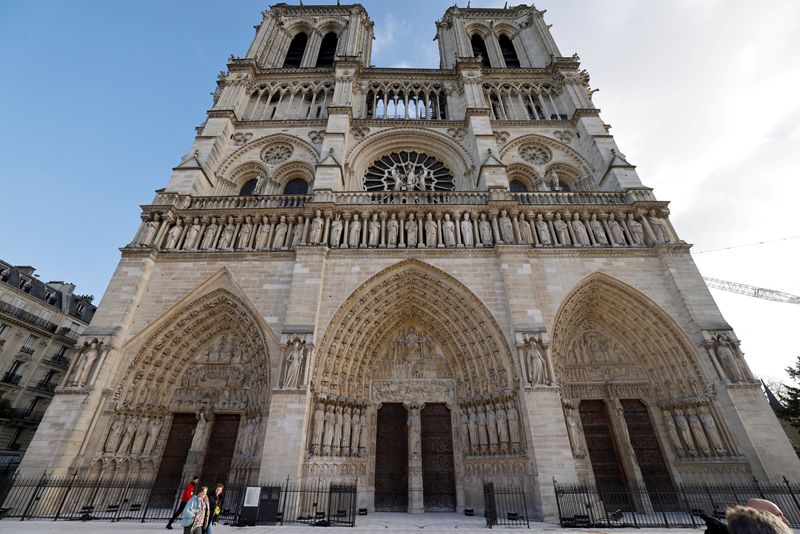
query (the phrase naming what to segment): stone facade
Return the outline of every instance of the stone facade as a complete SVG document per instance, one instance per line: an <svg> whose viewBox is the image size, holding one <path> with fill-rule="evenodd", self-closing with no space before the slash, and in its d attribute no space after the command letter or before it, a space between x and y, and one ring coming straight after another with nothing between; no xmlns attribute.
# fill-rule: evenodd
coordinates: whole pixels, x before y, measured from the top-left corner
<svg viewBox="0 0 800 534"><path fill-rule="evenodd" d="M556 517L552 480L625 483L632 487L755 476L764 480L800 479L800 465L746 364L734 332L723 319L681 239L670 224L667 202L657 200L622 154L591 101L589 77L577 57L562 57L539 11L526 5L505 9L450 8L436 24L441 70L387 69L370 66L372 24L362 6L277 6L266 12L245 58L232 57L217 81L213 109L168 183L143 210L141 228L126 248L85 340L94 340L92 358L72 372L49 409L22 467L28 472L82 472L111 478L163 472L172 422L191 413L192 439L180 461L184 474L206 468L221 415L238 415L238 431L227 455L229 483L301 478L358 482L360 506L379 509L386 481L376 476L387 404L405 410L407 498L400 499L408 511L432 510L426 422L431 405L447 408L452 435L443 465L452 472L452 509L482 508L481 482L527 485L536 517ZM611 481L596 443L603 434L618 458Z"/></svg>
<svg viewBox="0 0 800 534"><path fill-rule="evenodd" d="M62 383L71 362L83 350L76 343L92 318L96 308L92 303L93 297L75 294L73 284L56 281L45 283L38 279L34 268L29 266L15 266L0 260L0 385L0 394L3 404L0 408L0 466L17 463L24 454L56 390Z"/></svg>

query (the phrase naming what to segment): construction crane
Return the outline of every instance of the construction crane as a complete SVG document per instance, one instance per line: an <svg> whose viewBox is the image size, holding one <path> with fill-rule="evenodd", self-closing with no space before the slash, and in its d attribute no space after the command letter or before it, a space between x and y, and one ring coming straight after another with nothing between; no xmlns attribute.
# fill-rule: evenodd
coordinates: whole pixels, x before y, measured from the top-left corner
<svg viewBox="0 0 800 534"><path fill-rule="evenodd" d="M767 300L795 304L800 304L800 296L798 296L784 292L738 283L728 281L709 277L703 277L708 286L714 288L730 292Z"/></svg>

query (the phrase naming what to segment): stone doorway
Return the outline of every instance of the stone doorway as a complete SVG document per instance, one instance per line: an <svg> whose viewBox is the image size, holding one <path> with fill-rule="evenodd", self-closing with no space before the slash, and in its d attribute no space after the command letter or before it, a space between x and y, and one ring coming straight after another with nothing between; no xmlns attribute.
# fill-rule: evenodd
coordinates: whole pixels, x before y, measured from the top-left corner
<svg viewBox="0 0 800 534"><path fill-rule="evenodd" d="M421 440L424 510L435 512L454 512L456 508L456 488L455 484L451 412L445 403L434 403L425 405L421 413Z"/></svg>
<svg viewBox="0 0 800 534"><path fill-rule="evenodd" d="M155 480L151 497L151 506L160 507L172 507L176 489L183 486L187 481L180 480L192 441L194 428L197 422L194 414L179 413L173 415L172 422L164 451Z"/></svg>
<svg viewBox="0 0 800 534"><path fill-rule="evenodd" d="M407 414L406 408L400 403L385 403L377 412L376 453L375 464L375 510L385 512L406 512L408 508L408 437Z"/></svg>
<svg viewBox="0 0 800 534"><path fill-rule="evenodd" d="M206 449L204 461L200 476L201 484L209 487L209 492L216 483L226 483L234 451L240 423L240 414L214 414L213 423Z"/></svg>
<svg viewBox="0 0 800 534"><path fill-rule="evenodd" d="M625 475L605 402L601 400L582 400L579 407L579 412L596 485L599 491L605 494L606 505L620 508L629 506L622 491L626 486Z"/></svg>

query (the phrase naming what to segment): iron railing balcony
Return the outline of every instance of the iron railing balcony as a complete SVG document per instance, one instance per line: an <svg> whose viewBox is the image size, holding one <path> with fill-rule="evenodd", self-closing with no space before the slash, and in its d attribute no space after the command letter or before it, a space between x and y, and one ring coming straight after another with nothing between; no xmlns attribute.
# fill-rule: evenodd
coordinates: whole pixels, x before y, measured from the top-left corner
<svg viewBox="0 0 800 534"><path fill-rule="evenodd" d="M17 385L20 381L22 377L22 374L13 373L9 371L4 374L1 381L8 384Z"/></svg>
<svg viewBox="0 0 800 534"><path fill-rule="evenodd" d="M31 355L34 353L35 349L31 347L28 347L24 346L20 348L19 351L26 354Z"/></svg>
<svg viewBox="0 0 800 534"><path fill-rule="evenodd" d="M70 364L70 359L64 356L59 354L54 354L50 359L51 363L64 368L68 368Z"/></svg>
<svg viewBox="0 0 800 534"><path fill-rule="evenodd" d="M31 313L27 312L8 303L0 302L0 313L3 313L21 320L52 333L56 331L57 325L49 321L43 319Z"/></svg>
<svg viewBox="0 0 800 534"><path fill-rule="evenodd" d="M35 389L49 393L53 393L57 385L58 384L43 380L36 383Z"/></svg>

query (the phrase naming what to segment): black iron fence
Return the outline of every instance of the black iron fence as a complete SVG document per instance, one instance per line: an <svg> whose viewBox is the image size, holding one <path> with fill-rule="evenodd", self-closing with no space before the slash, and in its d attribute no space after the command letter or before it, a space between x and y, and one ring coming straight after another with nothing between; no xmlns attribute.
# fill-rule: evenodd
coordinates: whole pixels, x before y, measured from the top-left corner
<svg viewBox="0 0 800 534"><path fill-rule="evenodd" d="M529 528L530 523L524 487L520 486L497 487L493 482L487 482L483 484L484 504L484 512L487 526L490 530L493 526L524 526Z"/></svg>
<svg viewBox="0 0 800 534"><path fill-rule="evenodd" d="M561 484L554 481L560 523L562 527L654 527L658 528L695 527L705 525L703 516L724 520L726 509L743 503L752 498L766 499L776 503L784 513L792 527L800 527L800 485L791 482L784 478L782 483L764 483L754 479L749 483L687 485L632 491L626 487L608 487L600 488L585 484Z"/></svg>
<svg viewBox="0 0 800 534"><path fill-rule="evenodd" d="M176 480L171 483L156 483L151 479L101 480L74 475L63 477L42 476L30 477L8 475L0 477L0 518L51 520L168 521L176 509L186 481ZM293 482L287 479L278 483L268 483L252 488L259 493L259 502L253 524L285 524L302 523L315 525L355 526L357 488L355 484L332 484L320 481L312 482ZM223 510L219 520L224 523L239 524L250 511L243 507L248 486L231 484L225 487Z"/></svg>

